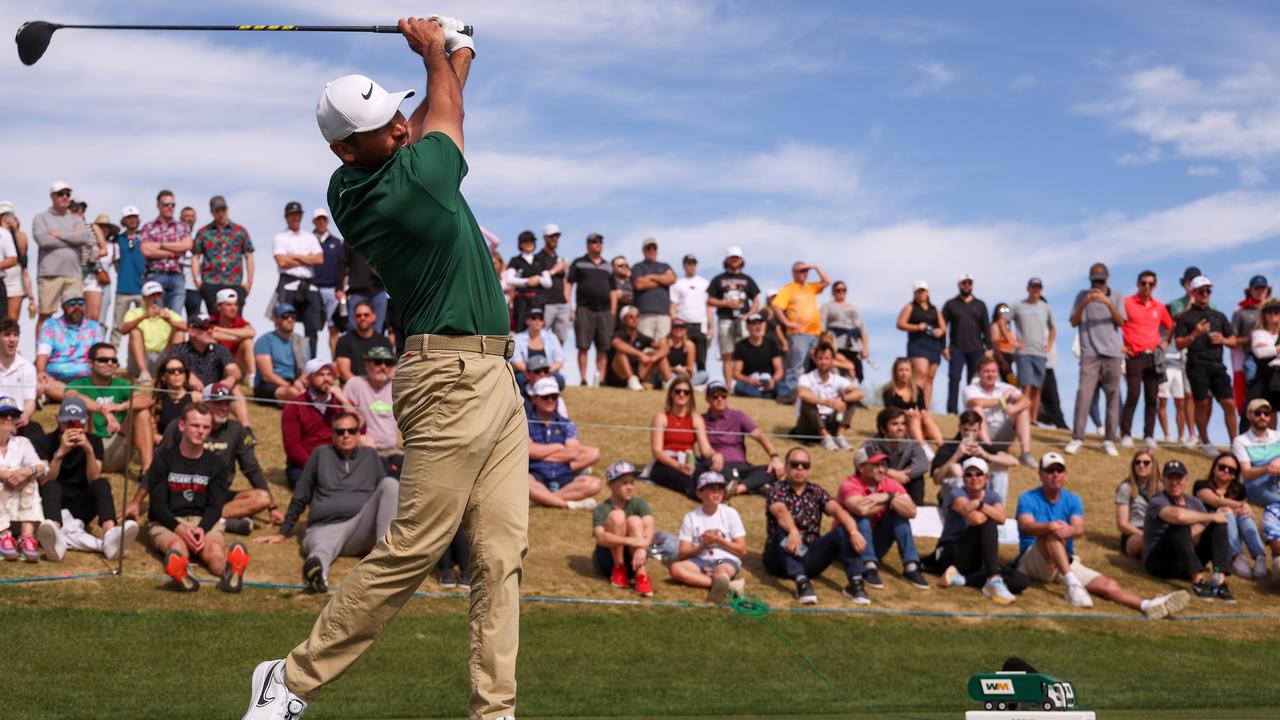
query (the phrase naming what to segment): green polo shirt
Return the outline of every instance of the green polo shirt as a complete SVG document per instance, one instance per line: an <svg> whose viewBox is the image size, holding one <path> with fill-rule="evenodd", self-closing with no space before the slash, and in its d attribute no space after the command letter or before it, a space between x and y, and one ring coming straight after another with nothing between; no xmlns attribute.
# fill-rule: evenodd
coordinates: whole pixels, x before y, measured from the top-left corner
<svg viewBox="0 0 1280 720"><path fill-rule="evenodd" d="M67 390L72 390L99 403L115 403L128 401L131 396L130 383L118 377L113 377L109 384L105 386L99 386L93 383L89 377L75 379L66 385ZM107 431L107 421L105 415L98 413L92 413L92 433L103 438L110 438L112 434ZM126 420L126 412L121 411L113 413L118 421L122 423Z"/></svg>
<svg viewBox="0 0 1280 720"><path fill-rule="evenodd" d="M337 226L348 243L377 270L385 286L400 309L407 334L480 335L508 335L509 323L505 299L486 242L459 188L469 168L454 142L445 133L431 132L418 142L397 150L383 166L373 169L343 165L332 174L327 200Z"/></svg>

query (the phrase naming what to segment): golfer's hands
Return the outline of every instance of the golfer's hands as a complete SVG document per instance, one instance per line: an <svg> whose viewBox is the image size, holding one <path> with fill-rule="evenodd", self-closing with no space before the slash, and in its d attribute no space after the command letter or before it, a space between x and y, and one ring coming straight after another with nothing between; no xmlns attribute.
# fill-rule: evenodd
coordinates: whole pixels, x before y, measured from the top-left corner
<svg viewBox="0 0 1280 720"><path fill-rule="evenodd" d="M399 19L398 26L408 44L414 52L425 57L435 52L446 51L446 41L444 29L440 23L433 19L411 17Z"/></svg>
<svg viewBox="0 0 1280 720"><path fill-rule="evenodd" d="M433 18L440 24L444 31L446 53L451 55L461 48L471 49L473 56L475 52L473 38L461 33L465 26L463 22L455 18L439 16Z"/></svg>

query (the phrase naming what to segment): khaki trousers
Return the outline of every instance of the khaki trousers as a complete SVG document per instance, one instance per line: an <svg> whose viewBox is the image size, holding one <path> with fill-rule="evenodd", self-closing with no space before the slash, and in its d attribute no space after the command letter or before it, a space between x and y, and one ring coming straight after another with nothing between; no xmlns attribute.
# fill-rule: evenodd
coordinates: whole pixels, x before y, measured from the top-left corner
<svg viewBox="0 0 1280 720"><path fill-rule="evenodd" d="M470 718L486 720L514 713L522 559L527 550L528 502L528 428L513 371L501 354L432 350L406 353L398 363L393 386L394 415L404 438L405 462L400 482L397 514L385 536L345 578L317 620L308 639L289 653L285 674L288 687L305 700L313 699L320 687L340 676L371 644L434 568L462 522L471 547L471 588L469 622Z"/></svg>

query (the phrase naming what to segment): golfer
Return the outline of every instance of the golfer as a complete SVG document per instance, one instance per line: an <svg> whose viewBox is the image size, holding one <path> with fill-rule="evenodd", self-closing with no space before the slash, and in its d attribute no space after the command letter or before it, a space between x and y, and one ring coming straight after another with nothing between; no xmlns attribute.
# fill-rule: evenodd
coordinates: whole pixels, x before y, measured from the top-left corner
<svg viewBox="0 0 1280 720"><path fill-rule="evenodd" d="M345 76L326 85L317 105L317 119L324 138L343 163L331 177L327 201L344 238L377 270L402 313L408 335L393 384L394 413L406 450L396 519L368 556L349 572L313 626L310 636L284 659L257 665L246 720L298 718L323 686L339 677L358 659L434 568L462 522L471 544L470 673L470 718L514 718L521 565L527 546L528 498L528 434L522 403L508 359L512 353L505 300L480 228L458 189L468 169L463 156L462 91L475 50L457 20L409 18L398 22L410 48L425 60L428 95L407 120L397 107L413 90L388 93L364 75Z"/></svg>

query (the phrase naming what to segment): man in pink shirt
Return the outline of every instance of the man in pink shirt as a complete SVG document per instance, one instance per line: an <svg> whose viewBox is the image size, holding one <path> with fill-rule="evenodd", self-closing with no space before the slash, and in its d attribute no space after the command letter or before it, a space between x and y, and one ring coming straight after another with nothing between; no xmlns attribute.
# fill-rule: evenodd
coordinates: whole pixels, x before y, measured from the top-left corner
<svg viewBox="0 0 1280 720"><path fill-rule="evenodd" d="M929 585L921 573L920 557L915 545L909 520L915 517L917 508L904 486L897 481L885 475L888 456L876 449L865 445L856 452L854 462L858 473L848 477L841 483L837 498L855 519L860 534L867 539L866 548L857 561L863 566L863 577L866 587L883 590L884 585L879 575L877 563L896 542L903 565L903 577L917 589L928 590Z"/></svg>
<svg viewBox="0 0 1280 720"><path fill-rule="evenodd" d="M1148 449L1155 450L1154 430L1157 407L1157 394L1160 383L1164 380L1163 372L1157 371L1157 357L1162 357L1173 328L1172 318L1164 304L1152 296L1158 279L1154 271L1143 270L1138 277L1136 294L1124 298L1125 323L1121 327L1126 359L1125 379L1127 384L1126 395L1120 426L1122 447L1133 447L1132 426L1139 396L1138 390L1141 385L1144 408L1144 443Z"/></svg>

